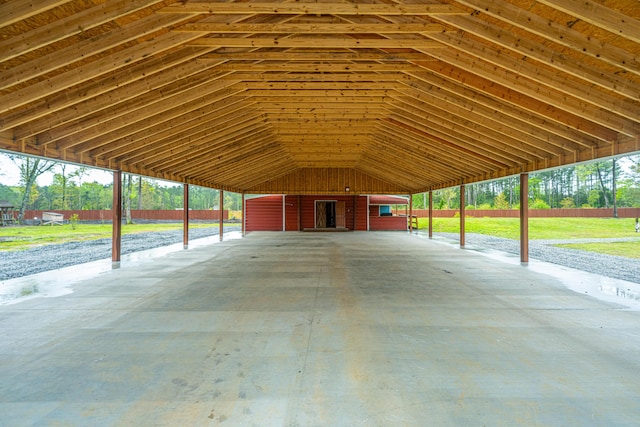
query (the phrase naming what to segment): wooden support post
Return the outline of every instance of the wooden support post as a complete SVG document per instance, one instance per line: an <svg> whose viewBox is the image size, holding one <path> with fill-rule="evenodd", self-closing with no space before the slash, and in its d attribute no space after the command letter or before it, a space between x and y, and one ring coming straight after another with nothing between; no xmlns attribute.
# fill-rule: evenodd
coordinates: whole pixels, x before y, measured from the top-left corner
<svg viewBox="0 0 640 427"><path fill-rule="evenodd" d="M520 253L521 263L525 264L528 263L529 253L528 219L528 174L523 172L520 176Z"/></svg>
<svg viewBox="0 0 640 427"><path fill-rule="evenodd" d="M223 235L224 229L223 225L224 219L224 192L223 190L219 190L219 199L220 197L219 204L219 240L222 241L223 239Z"/></svg>
<svg viewBox="0 0 640 427"><path fill-rule="evenodd" d="M413 211L412 194L410 194L409 197L409 230L411 234L413 231Z"/></svg>
<svg viewBox="0 0 640 427"><path fill-rule="evenodd" d="M118 170L113 172L113 192L112 215L112 263L115 267L119 266L121 258L121 236L122 214L122 172Z"/></svg>
<svg viewBox="0 0 640 427"><path fill-rule="evenodd" d="M433 238L433 192L429 190L428 198L429 202L428 200L429 205L428 206L428 217L429 215L428 222L428 230L429 238Z"/></svg>
<svg viewBox="0 0 640 427"><path fill-rule="evenodd" d="M188 180L185 180L183 192L183 248L186 249L188 248L189 240L189 185Z"/></svg>
<svg viewBox="0 0 640 427"><path fill-rule="evenodd" d="M463 183L460 187L460 211L459 209L460 215L460 247L465 247L465 186Z"/></svg>
<svg viewBox="0 0 640 427"><path fill-rule="evenodd" d="M246 195L243 191L242 196L242 206L241 210L242 214L242 236L244 237L246 233Z"/></svg>

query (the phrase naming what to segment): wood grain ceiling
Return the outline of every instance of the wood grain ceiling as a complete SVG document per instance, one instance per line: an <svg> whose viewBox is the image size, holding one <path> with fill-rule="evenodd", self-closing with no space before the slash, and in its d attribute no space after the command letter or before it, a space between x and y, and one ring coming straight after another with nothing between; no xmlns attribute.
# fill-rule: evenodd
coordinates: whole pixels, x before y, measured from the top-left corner
<svg viewBox="0 0 640 427"><path fill-rule="evenodd" d="M239 192L256 193L343 193L347 185L352 193L415 193L637 151L640 147L640 8L638 0L491 0L412 1L222 2L130 0L11 1L0 2L0 149Z"/></svg>

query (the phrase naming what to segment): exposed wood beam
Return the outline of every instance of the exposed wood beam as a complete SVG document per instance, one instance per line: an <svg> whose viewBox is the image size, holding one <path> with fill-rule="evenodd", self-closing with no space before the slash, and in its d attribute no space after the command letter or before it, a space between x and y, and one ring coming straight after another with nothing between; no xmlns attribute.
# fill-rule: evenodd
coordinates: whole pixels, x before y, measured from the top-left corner
<svg viewBox="0 0 640 427"><path fill-rule="evenodd" d="M539 87L531 82L525 83L521 77L506 70L499 70L479 60L472 60L468 58L461 58L451 55L448 59L454 65L444 65L446 62L438 63L432 62L421 64L426 69L474 88L481 93L492 95L496 98L509 103L516 107L545 117L555 122L563 124L606 141L614 140L617 134L616 128L628 128L631 124L612 113L603 111L575 100L575 104L568 102L566 98L556 93L545 91L538 92ZM603 120L608 126L602 125ZM440 66L431 66L436 63ZM411 73L416 77L419 75Z"/></svg>
<svg viewBox="0 0 640 427"><path fill-rule="evenodd" d="M255 114L248 114L244 103L240 102L224 108L219 107L224 102L218 102L217 114L208 120L188 120L182 117L186 124L170 129L168 124L163 123L164 131L147 136L141 131L128 137L126 143L121 144L116 151L110 146L103 146L91 152L105 159L114 159L118 162L150 162L155 159L170 158L179 150L185 149L190 150L197 148L204 140L209 141L214 137L218 143L224 138L230 137L235 128L230 123L235 119L240 120L245 128L248 122L258 127L264 123L261 116Z"/></svg>
<svg viewBox="0 0 640 427"><path fill-rule="evenodd" d="M535 14L502 0L456 0L460 4L477 9L480 13L489 15L505 22L509 25L515 25L522 29L580 53L605 62L630 72L640 75L640 57L630 52L613 45L608 41L585 35L575 30L563 23L558 23ZM456 24L442 15L438 17L447 23Z"/></svg>
<svg viewBox="0 0 640 427"><path fill-rule="evenodd" d="M294 73L330 73L353 72L372 72L379 73L412 71L422 71L421 67L410 63L392 64L371 64L335 62L324 64L300 63L293 62L279 63L260 63L258 64L230 62L215 67L215 70L224 71L235 71L256 73L261 72L270 72L274 71Z"/></svg>
<svg viewBox="0 0 640 427"><path fill-rule="evenodd" d="M156 0L110 0L91 8L74 14L64 19L54 21L45 25L41 25L25 33L0 41L0 62L25 54L47 45L75 35L80 34L105 23L160 2Z"/></svg>
<svg viewBox="0 0 640 427"><path fill-rule="evenodd" d="M603 5L590 0L539 0L537 1L554 9L559 10L612 33L632 41L636 43L640 43L640 20L634 18Z"/></svg>
<svg viewBox="0 0 640 427"><path fill-rule="evenodd" d="M208 95L215 96L215 92L225 88L227 84L215 80L216 75L210 75L211 79L201 75L192 77L192 81L181 80L169 88L155 92L149 92L147 97L142 97L137 104L127 103L117 104L107 109L86 117L78 121L54 128L38 135L39 144L57 143L58 148L65 149L91 139L98 138L103 135L116 132L120 129L139 130L142 122L156 115L169 111L173 111L177 114L184 114L185 109L182 105L177 108L174 102L177 97L186 105L193 101ZM204 99L199 106L203 105L207 102L213 102L213 99Z"/></svg>
<svg viewBox="0 0 640 427"><path fill-rule="evenodd" d="M236 52L216 51L200 57L199 60L212 60L219 61L220 59L229 60L254 60L258 61L269 60L294 61L379 61L392 62L423 61L436 60L427 54L413 51L393 52L358 51L354 52L323 50L317 50L312 52L296 50L284 50L277 52L261 50L255 50L250 52Z"/></svg>
<svg viewBox="0 0 640 427"><path fill-rule="evenodd" d="M449 165L435 159L439 150L436 148L428 154L414 154L416 161L409 165L404 158L407 152L410 152L410 147L404 147L400 144L389 145L387 141L377 138L371 149L366 152L356 166L360 169L365 168L367 173L373 174L373 170L364 166L369 163L376 166L378 172L374 175L389 181L395 181L397 176L401 177L401 182L406 186L411 187L419 185L420 180L416 177L425 177L432 178L444 176L452 170L456 170L456 166L463 166L459 163L453 163L454 167L450 168ZM387 170L381 171L379 167L380 164L390 164ZM458 174L462 169L456 171Z"/></svg>
<svg viewBox="0 0 640 427"><path fill-rule="evenodd" d="M254 106L241 98L233 95L228 97L223 97L219 100L204 106L195 110L185 111L183 115L167 119L155 125L150 129L142 129L117 140L114 144L103 146L89 152L91 156L99 156L106 159L112 159L117 158L120 162L127 156L143 155L149 153L170 149L176 138L187 138L200 132L205 132L212 126L210 121L200 119L204 117L214 117L218 119L223 118L227 113L242 109L246 113Z"/></svg>
<svg viewBox="0 0 640 427"><path fill-rule="evenodd" d="M323 3L300 3L296 2L290 3L268 2L245 3L199 2L185 2L168 6L158 12L163 13L184 13L215 14L228 15L232 14L249 15L257 14L292 15L407 15L423 16L449 14L462 14L467 12L455 6L443 4L399 4L395 3L387 4Z"/></svg>
<svg viewBox="0 0 640 427"><path fill-rule="evenodd" d="M211 133L200 127L196 127L175 133L170 136L161 135L151 146L148 142L145 146L142 139L126 146L117 152L108 152L103 156L106 158L113 158L118 162L131 163L150 162L156 159L171 159L175 150L181 150L185 148L191 150L196 148L211 141ZM235 128L229 127L228 123L225 124L221 123L220 126L215 128L217 140L215 144L222 144L227 138L240 137L246 137L246 135L237 132ZM263 122L260 116L250 115L243 123L242 131L247 124L253 124L255 129L259 129L270 134L270 128L262 126ZM216 127L216 122L211 125Z"/></svg>
<svg viewBox="0 0 640 427"><path fill-rule="evenodd" d="M187 113L217 101L233 96L235 93L231 91L225 91L222 85L210 84L205 88L201 88L205 98L197 99L192 102L177 106L169 103L165 106L157 105L154 114L148 115L143 114L130 117L124 117L115 125L108 126L104 129L89 129L86 133L66 138L57 144L59 149L72 148L77 153L93 150L97 148L123 139L130 135L138 133L142 130L147 130L147 133L152 133L163 122L182 116Z"/></svg>
<svg viewBox="0 0 640 427"><path fill-rule="evenodd" d="M402 103L409 104L431 120L434 116L451 123L450 127L454 129L461 128L467 128L469 132L479 132L496 141L493 145L507 144L511 147L516 147L535 156L543 157L552 154L557 155L575 151L580 148L580 144L543 132L530 132L531 127L519 126L510 119L495 112L493 117L480 115L475 110L457 109L455 104L441 100L437 97L433 97L433 102L425 103L415 98L408 100L397 98ZM481 105L477 110L482 110ZM499 118L504 120L495 120Z"/></svg>
<svg viewBox="0 0 640 427"><path fill-rule="evenodd" d="M513 108L506 102L496 97L488 95L477 89L468 87L462 83L444 77L436 73L421 73L413 75L421 82L412 82L411 86L398 89L398 92L411 96L425 103L429 103L434 96L454 106L458 106L464 110L471 110L489 120L501 120L503 124L510 125L518 129L537 135L543 133L543 139L556 139L560 141L566 140L590 147L596 145L597 141L578 130L570 128L568 126L551 122L543 116L518 108Z"/></svg>
<svg viewBox="0 0 640 427"><path fill-rule="evenodd" d="M421 176L445 176L453 171L457 176L465 171L465 164L459 156L451 153L450 150L444 149L436 144L431 144L427 147L414 147L414 139L408 132L390 127L378 136L374 137L372 143L364 153L359 166L365 161L373 159L379 164L388 162L390 166L384 173L390 180L400 170L408 174L405 179L418 183ZM414 161L410 163L406 163L406 153L412 153Z"/></svg>
<svg viewBox="0 0 640 427"><path fill-rule="evenodd" d="M308 122L330 120L337 120L358 119L367 120L372 122L378 118L382 117L384 115L384 111L371 113L367 112L354 112L352 113L347 111L343 112L309 113L298 113L291 111L293 112L284 113L280 114L267 112L267 120L285 120L299 122Z"/></svg>
<svg viewBox="0 0 640 427"><path fill-rule="evenodd" d="M257 128L253 128L243 130L248 134L244 137L245 143L240 145L237 150L224 150L217 147L211 148L206 146L202 149L180 154L177 158L170 162L172 169L179 171L187 171L192 168L198 169L200 167L211 170L216 174L220 174L230 170L237 169L232 159L249 158L252 156L259 155L276 158L289 158L286 152L278 146L278 144L270 140L268 133L263 129Z"/></svg>
<svg viewBox="0 0 640 427"><path fill-rule="evenodd" d="M389 24L385 23L377 24L297 23L279 23L275 24L265 23L254 24L250 23L236 23L230 24L222 23L192 23L177 27L172 31L203 32L220 34L231 33L252 33L287 34L291 33L298 34L364 34L368 33L381 34L435 33L445 31L445 27L440 24L425 23L421 24Z"/></svg>
<svg viewBox="0 0 640 427"><path fill-rule="evenodd" d="M349 73L345 72L327 73L286 73L282 72L278 73L263 73L241 72L233 72L222 79L242 80L245 84L252 81L265 82L286 82L311 83L330 82L331 88L334 89L338 86L344 86L346 90L354 88L349 82L357 83L362 82L389 82L387 85L392 87L397 81L408 81L411 79L408 75L404 75L400 73L381 73L371 72ZM361 83L364 89L367 83Z"/></svg>
<svg viewBox="0 0 640 427"><path fill-rule="evenodd" d="M249 89L244 92L246 96L265 101L268 100L287 101L291 99L313 99L332 100L351 99L355 100L360 99L367 100L372 99L385 99L392 94L397 92L394 90L382 90L378 89L370 90L351 90L347 89L341 90L299 90L293 89L289 90L277 89Z"/></svg>
<svg viewBox="0 0 640 427"><path fill-rule="evenodd" d="M157 88L215 65L216 63L203 64L192 60L197 56L209 50L205 48L186 48L168 54L160 58L149 58L110 74L109 85L98 79L89 81L55 94L50 94L44 98L0 117L0 126L15 127L20 134L30 136L56 125L82 117L110 106L114 99L124 102L146 92L151 88Z"/></svg>
<svg viewBox="0 0 640 427"><path fill-rule="evenodd" d="M113 54L96 60L43 81L38 82L7 94L0 96L0 114L38 100L56 92L63 91L73 86L99 77L115 70L128 66L132 63L145 59L150 55L156 55L160 52L165 51L179 45L186 43L195 36L191 33L168 33L138 45L124 49Z"/></svg>
<svg viewBox="0 0 640 427"><path fill-rule="evenodd" d="M427 115L428 119L421 122L429 125L434 133L444 138L452 138L463 141L471 147L475 146L487 152L506 163L515 163L540 157L544 152L539 149L526 146L514 136L501 136L491 122L481 125L476 122L468 121L465 116L460 117L458 112L451 114L451 109L440 109L440 105L425 105L405 99L401 100L408 106L400 105L400 109L408 113L421 116ZM522 138L522 135L516 135Z"/></svg>
<svg viewBox="0 0 640 427"><path fill-rule="evenodd" d="M47 11L70 1L68 0L40 0L36 1L28 0L13 0L0 5L0 27L8 26L17 22Z"/></svg>
<svg viewBox="0 0 640 427"><path fill-rule="evenodd" d="M640 100L640 89L628 84L628 79L613 73L604 73L599 69L545 45L520 36L512 31L493 25L481 22L475 18L463 17L452 17L445 21L475 35L517 53L519 58L510 58L503 54L499 55L484 52L483 58L488 61L517 72L543 84L554 87L578 98L602 105L606 103L610 104L625 101L612 100L591 86L596 85L605 90L619 94L633 100ZM532 63L532 59L540 62L553 69L546 71ZM475 46L469 46L468 52L474 50Z"/></svg>
<svg viewBox="0 0 640 427"><path fill-rule="evenodd" d="M283 38L240 38L202 37L187 42L187 45L194 46L209 46L224 47L247 48L323 48L366 49L396 49L400 48L411 49L437 49L445 47L441 43L425 38L388 39L384 38L375 39L355 38L348 37L338 38L325 37ZM179 33L182 34L198 34L196 33Z"/></svg>
<svg viewBox="0 0 640 427"><path fill-rule="evenodd" d="M358 96L355 93L354 96L337 96L307 95L289 96L285 95L275 96L255 96L249 93L245 93L248 99L261 104L270 105L280 105L284 104L289 106L298 104L303 107L311 107L320 103L325 103L336 104L336 107L343 108L351 108L352 105L361 104L367 105L378 104L388 103L392 99L385 96L368 96L364 95Z"/></svg>
<svg viewBox="0 0 640 427"><path fill-rule="evenodd" d="M153 15L135 21L129 25L117 29L101 36L85 40L72 44L65 48L59 49L46 56L39 56L30 61L25 62L6 71L0 73L0 90L25 82L63 67L71 65L79 61L86 61L89 55L79 56L78 51L90 51L92 56L124 44L132 40L136 40L154 33L158 32L158 28L162 28L174 24L181 20L171 15Z"/></svg>
<svg viewBox="0 0 640 427"><path fill-rule="evenodd" d="M405 130L413 134L421 136L427 140L435 142L442 147L446 147L446 151L460 156L464 156L468 159L466 163L472 163L477 164L481 162L500 166L500 162L492 158L487 154L482 154L474 151L466 147L463 143L438 137L430 133L432 130L416 123L411 123L403 117L397 115L392 118L386 118L381 121L386 125L391 125L395 128ZM440 155L446 155L444 153Z"/></svg>
<svg viewBox="0 0 640 427"><path fill-rule="evenodd" d="M265 81L268 81L268 88L275 90L295 90L302 91L311 90L315 91L330 90L390 90L405 87L397 81L388 81L380 82L372 77L379 77L372 73L368 75L367 81L362 82L351 79L343 81L281 81L288 80L285 73L277 76L273 75L269 76L269 78L258 75L251 75L254 81L242 81L236 85L248 90L265 90ZM332 75L333 79L343 76ZM391 74L388 78L393 78Z"/></svg>

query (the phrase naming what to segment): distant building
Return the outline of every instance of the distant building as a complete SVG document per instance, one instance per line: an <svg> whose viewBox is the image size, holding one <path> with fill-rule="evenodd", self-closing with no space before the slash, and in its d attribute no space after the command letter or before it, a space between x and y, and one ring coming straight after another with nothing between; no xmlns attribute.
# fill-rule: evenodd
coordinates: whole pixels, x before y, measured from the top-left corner
<svg viewBox="0 0 640 427"><path fill-rule="evenodd" d="M0 200L0 226L11 225L16 222L15 207L10 203L4 200Z"/></svg>
<svg viewBox="0 0 640 427"><path fill-rule="evenodd" d="M338 196L314 195L266 195L246 199L245 211L246 231L347 231L351 230L360 231L407 230L407 206L409 201L406 197L375 195ZM401 207L406 214L394 214L394 207Z"/></svg>

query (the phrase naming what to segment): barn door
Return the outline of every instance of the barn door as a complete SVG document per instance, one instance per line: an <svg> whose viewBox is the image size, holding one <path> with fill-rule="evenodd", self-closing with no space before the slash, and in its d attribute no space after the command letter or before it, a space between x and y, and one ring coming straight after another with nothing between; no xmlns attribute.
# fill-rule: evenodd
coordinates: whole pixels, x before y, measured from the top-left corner
<svg viewBox="0 0 640 427"><path fill-rule="evenodd" d="M326 202L322 202L318 201L317 203L316 201L316 228L326 228Z"/></svg>
<svg viewBox="0 0 640 427"><path fill-rule="evenodd" d="M336 228L346 228L346 217L345 202L343 201L337 201L336 204Z"/></svg>

